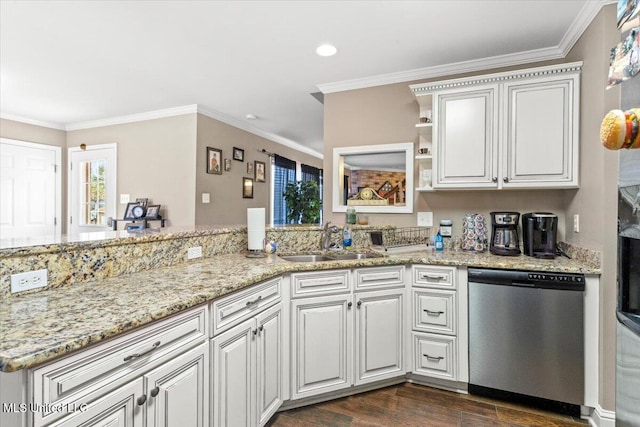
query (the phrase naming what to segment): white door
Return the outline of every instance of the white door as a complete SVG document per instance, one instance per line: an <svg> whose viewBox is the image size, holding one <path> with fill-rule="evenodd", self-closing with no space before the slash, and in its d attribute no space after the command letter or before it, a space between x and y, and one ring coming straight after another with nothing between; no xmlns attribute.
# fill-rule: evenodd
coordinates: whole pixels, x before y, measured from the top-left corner
<svg viewBox="0 0 640 427"><path fill-rule="evenodd" d="M61 197L60 175L59 166L61 162L61 148L12 140L2 138L0 142L0 238L21 238L43 236L55 236L60 235L61 227L60 217Z"/></svg>
<svg viewBox="0 0 640 427"><path fill-rule="evenodd" d="M69 148L69 190L68 194L69 206L69 221L68 234L74 235L83 232L103 231L108 229L109 218L115 218L116 212L116 176L117 172L116 159L116 144L106 144L104 145L87 146L85 150L75 147Z"/></svg>
<svg viewBox="0 0 640 427"><path fill-rule="evenodd" d="M352 383L352 351L353 307L351 294L324 297L306 298L292 302L292 331L293 345L292 351L293 399L312 396L349 387Z"/></svg>
<svg viewBox="0 0 640 427"><path fill-rule="evenodd" d="M357 339L356 356L356 384L363 384L383 379L396 377L405 375L403 351L404 347L403 300L404 290L390 290L361 293L356 295L356 335Z"/></svg>
<svg viewBox="0 0 640 427"><path fill-rule="evenodd" d="M208 398L209 348L208 343L204 343L199 346L169 361L146 375L147 381L147 426L152 427L182 426L204 427L208 425Z"/></svg>
<svg viewBox="0 0 640 427"><path fill-rule="evenodd" d="M284 350L283 335L282 304L280 303L257 316L257 349L256 353L257 363L257 385L256 383L258 425L263 426L279 408L283 401L283 378L284 374L283 355Z"/></svg>

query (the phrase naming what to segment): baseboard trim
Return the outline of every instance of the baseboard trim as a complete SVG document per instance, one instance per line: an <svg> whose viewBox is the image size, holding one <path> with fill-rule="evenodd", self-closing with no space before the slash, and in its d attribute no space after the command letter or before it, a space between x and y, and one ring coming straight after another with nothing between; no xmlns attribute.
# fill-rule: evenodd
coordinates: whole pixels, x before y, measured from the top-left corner
<svg viewBox="0 0 640 427"><path fill-rule="evenodd" d="M615 411L604 410L599 404L592 412L589 417L589 424L593 427L615 427Z"/></svg>

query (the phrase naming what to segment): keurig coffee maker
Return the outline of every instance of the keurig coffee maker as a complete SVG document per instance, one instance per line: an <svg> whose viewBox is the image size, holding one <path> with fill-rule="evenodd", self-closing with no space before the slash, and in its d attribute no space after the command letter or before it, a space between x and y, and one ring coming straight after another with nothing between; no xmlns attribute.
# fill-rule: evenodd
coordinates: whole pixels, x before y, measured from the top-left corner
<svg viewBox="0 0 640 427"><path fill-rule="evenodd" d="M523 244L524 254L530 256L539 258L552 259L556 257L557 229L558 218L555 214L546 212L523 213L522 218Z"/></svg>
<svg viewBox="0 0 640 427"><path fill-rule="evenodd" d="M490 212L492 225L492 233L490 245L490 252L495 255L512 256L520 255L518 228L520 213L516 212Z"/></svg>

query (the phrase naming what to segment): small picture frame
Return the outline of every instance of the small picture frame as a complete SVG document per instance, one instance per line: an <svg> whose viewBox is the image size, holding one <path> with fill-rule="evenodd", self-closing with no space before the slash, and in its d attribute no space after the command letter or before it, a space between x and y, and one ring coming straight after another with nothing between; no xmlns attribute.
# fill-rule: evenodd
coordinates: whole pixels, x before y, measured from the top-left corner
<svg viewBox="0 0 640 427"><path fill-rule="evenodd" d="M239 161L244 162L244 150L236 147L233 147L233 159Z"/></svg>
<svg viewBox="0 0 640 427"><path fill-rule="evenodd" d="M231 159L227 158L225 159L224 160L224 171L226 172L230 172L231 170Z"/></svg>
<svg viewBox="0 0 640 427"><path fill-rule="evenodd" d="M210 147L207 147L207 173L212 174L222 174L222 150Z"/></svg>
<svg viewBox="0 0 640 427"><path fill-rule="evenodd" d="M254 174L254 164L250 162L247 162L247 175L249 175L253 176Z"/></svg>
<svg viewBox="0 0 640 427"><path fill-rule="evenodd" d="M253 198L253 179L244 177L243 179L243 183L242 192L243 198Z"/></svg>
<svg viewBox="0 0 640 427"><path fill-rule="evenodd" d="M137 202L129 202L131 203L127 203L127 205L123 219L126 220L135 220L140 218L136 218L133 212L133 208L141 205Z"/></svg>
<svg viewBox="0 0 640 427"><path fill-rule="evenodd" d="M160 215L159 214L161 205L149 205L147 208L145 219L160 219Z"/></svg>
<svg viewBox="0 0 640 427"><path fill-rule="evenodd" d="M254 169L255 173L255 181L258 182L265 182L265 163L260 161L254 161L255 165Z"/></svg>
<svg viewBox="0 0 640 427"><path fill-rule="evenodd" d="M148 198L136 198L136 200L134 200L142 206L146 208L148 204Z"/></svg>

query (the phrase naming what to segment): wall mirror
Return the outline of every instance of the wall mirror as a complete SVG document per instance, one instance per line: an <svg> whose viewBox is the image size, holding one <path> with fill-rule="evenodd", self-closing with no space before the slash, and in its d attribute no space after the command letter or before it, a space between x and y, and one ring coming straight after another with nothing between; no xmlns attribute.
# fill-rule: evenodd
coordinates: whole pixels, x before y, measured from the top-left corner
<svg viewBox="0 0 640 427"><path fill-rule="evenodd" d="M413 181L413 163L414 147L412 142L351 147L339 147L333 149L333 187L332 192L333 212L345 212L348 206L353 206L357 212L372 213L413 213L414 186ZM375 191L373 195L367 190L363 191L366 187Z"/></svg>

